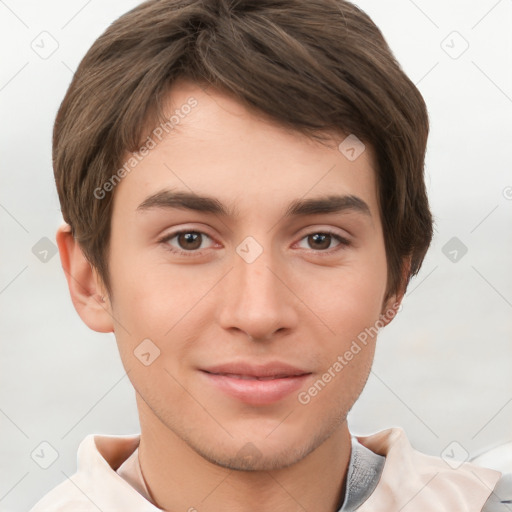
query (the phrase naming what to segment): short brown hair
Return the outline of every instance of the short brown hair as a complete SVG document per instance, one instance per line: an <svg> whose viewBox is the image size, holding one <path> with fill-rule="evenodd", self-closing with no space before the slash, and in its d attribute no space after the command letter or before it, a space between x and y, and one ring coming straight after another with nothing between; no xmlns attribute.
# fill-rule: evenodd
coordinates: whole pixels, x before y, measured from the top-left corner
<svg viewBox="0 0 512 512"><path fill-rule="evenodd" d="M93 192L105 183L122 164L123 156L138 149L148 127L163 119L162 105L170 87L177 79L184 78L228 92L247 106L265 114L282 125L319 140L322 132L331 131L355 135L373 148L376 157L379 204L385 240L388 270L387 297L399 291L419 270L432 238L433 226L423 175L424 160L429 127L427 110L422 96L400 67L379 30L367 15L351 3L339 0L149 0L120 17L98 38L80 63L56 117L53 136L53 165L64 220L69 224L85 255L98 272L109 290L108 257L113 190L99 200ZM408 259L411 267L404 280L402 273Z"/></svg>

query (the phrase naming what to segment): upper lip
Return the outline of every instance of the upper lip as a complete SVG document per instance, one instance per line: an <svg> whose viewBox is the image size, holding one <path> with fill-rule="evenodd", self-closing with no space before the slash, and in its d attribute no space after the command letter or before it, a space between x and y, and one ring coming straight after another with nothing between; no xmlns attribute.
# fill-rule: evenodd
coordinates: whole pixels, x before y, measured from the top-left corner
<svg viewBox="0 0 512 512"><path fill-rule="evenodd" d="M202 368L202 371L214 374L225 374L238 375L252 377L285 377L305 375L312 373L305 370L280 362L269 362L265 364L255 364L241 361L223 364Z"/></svg>

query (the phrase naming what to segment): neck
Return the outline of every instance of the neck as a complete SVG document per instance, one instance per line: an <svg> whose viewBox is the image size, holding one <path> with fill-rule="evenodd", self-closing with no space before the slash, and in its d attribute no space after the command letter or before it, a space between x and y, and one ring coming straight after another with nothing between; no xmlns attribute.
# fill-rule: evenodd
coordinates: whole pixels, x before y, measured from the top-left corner
<svg viewBox="0 0 512 512"><path fill-rule="evenodd" d="M140 414L141 438L139 449L140 466L150 494L156 506L166 511L209 512L286 512L308 510L319 512L337 512L344 493L345 482L351 449L351 439L345 420L328 439L312 452L293 465L268 471L242 471L225 468L206 460L154 416ZM139 410L149 408L138 396Z"/></svg>

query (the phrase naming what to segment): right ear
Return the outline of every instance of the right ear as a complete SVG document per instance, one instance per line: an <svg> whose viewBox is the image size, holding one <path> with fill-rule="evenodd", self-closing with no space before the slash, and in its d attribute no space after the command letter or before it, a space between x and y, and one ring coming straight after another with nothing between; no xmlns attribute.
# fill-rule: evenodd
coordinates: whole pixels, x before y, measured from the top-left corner
<svg viewBox="0 0 512 512"><path fill-rule="evenodd" d="M57 230L56 238L62 265L67 281L72 301L77 312L86 325L97 332L114 332L112 317L111 305L103 283L99 275L87 259L72 233L69 225L65 224Z"/></svg>

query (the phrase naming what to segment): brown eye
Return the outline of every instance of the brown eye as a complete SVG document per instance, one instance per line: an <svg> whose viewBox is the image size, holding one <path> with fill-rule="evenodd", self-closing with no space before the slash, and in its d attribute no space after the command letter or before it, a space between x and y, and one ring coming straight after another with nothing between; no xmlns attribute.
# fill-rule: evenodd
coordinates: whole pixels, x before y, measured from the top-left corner
<svg viewBox="0 0 512 512"><path fill-rule="evenodd" d="M180 248L187 250L195 250L200 248L202 241L202 237L201 233L195 232L185 232L177 235L177 240Z"/></svg>
<svg viewBox="0 0 512 512"><path fill-rule="evenodd" d="M311 248L321 250L328 249L331 243L332 239L332 235L328 234L320 233L316 233L308 236L308 243Z"/></svg>
<svg viewBox="0 0 512 512"><path fill-rule="evenodd" d="M311 233L303 237L298 244L301 248L315 251L319 253L325 252L325 253L329 254L339 249L350 246L350 241L335 233L327 231L325 232L320 231Z"/></svg>
<svg viewBox="0 0 512 512"><path fill-rule="evenodd" d="M168 235L159 242L164 244L167 249L174 253L183 255L187 254L194 255L200 255L203 249L210 249L213 245L211 237L204 233L199 231L183 230Z"/></svg>

